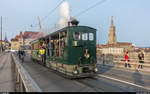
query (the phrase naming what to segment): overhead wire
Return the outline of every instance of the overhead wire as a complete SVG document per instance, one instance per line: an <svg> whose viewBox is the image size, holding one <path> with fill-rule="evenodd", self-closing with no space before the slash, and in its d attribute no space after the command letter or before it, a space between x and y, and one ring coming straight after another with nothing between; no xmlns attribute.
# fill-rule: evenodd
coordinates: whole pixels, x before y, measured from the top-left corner
<svg viewBox="0 0 150 94"><path fill-rule="evenodd" d="M91 9L94 8L99 5L102 4L108 0L102 0L98 2L84 10L75 15L73 18L75 18L85 13ZM100 39L99 40L98 38L97 43L100 44Z"/></svg>
<svg viewBox="0 0 150 94"><path fill-rule="evenodd" d="M74 16L75 17L79 16L93 8L100 4L104 3L105 1L106 3L106 0L102 0L100 1L86 9L82 11Z"/></svg>
<svg viewBox="0 0 150 94"><path fill-rule="evenodd" d="M54 8L43 18L41 19L43 20L40 20L41 23L46 19L59 7L65 0L63 0ZM33 25L30 26L32 27L37 27L35 26L39 24L37 24Z"/></svg>
<svg viewBox="0 0 150 94"><path fill-rule="evenodd" d="M106 0L100 0L102 1L98 2L95 4L86 9L82 11L76 15L73 17L75 17L79 16L93 8L100 4L104 3ZM40 21L41 23L46 19L59 7L65 0L62 0L57 6L48 13L48 15L47 15ZM31 27L35 27L39 24L34 24L36 25L31 25Z"/></svg>
<svg viewBox="0 0 150 94"><path fill-rule="evenodd" d="M49 12L47 16L46 16L40 21L42 22L43 21L56 10L65 0L62 0L56 7Z"/></svg>

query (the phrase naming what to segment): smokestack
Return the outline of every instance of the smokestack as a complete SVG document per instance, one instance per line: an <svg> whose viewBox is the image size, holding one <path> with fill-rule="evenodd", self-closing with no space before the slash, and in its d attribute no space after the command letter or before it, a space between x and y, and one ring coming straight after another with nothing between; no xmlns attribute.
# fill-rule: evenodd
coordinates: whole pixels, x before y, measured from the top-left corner
<svg viewBox="0 0 150 94"><path fill-rule="evenodd" d="M80 22L75 19L74 18L71 22L72 26L77 26L79 23Z"/></svg>
<svg viewBox="0 0 150 94"><path fill-rule="evenodd" d="M71 22L69 20L68 23L68 27L69 27Z"/></svg>

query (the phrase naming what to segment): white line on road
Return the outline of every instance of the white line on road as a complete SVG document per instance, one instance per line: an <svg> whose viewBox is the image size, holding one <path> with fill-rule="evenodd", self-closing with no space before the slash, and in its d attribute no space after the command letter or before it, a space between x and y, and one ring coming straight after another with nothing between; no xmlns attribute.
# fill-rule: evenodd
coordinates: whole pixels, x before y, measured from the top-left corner
<svg viewBox="0 0 150 94"><path fill-rule="evenodd" d="M103 75L98 74L100 75L97 76L102 77L113 80L117 81L131 85L141 88L145 89L150 91L150 88L141 86L142 85L139 85L132 83L121 80L114 78Z"/></svg>

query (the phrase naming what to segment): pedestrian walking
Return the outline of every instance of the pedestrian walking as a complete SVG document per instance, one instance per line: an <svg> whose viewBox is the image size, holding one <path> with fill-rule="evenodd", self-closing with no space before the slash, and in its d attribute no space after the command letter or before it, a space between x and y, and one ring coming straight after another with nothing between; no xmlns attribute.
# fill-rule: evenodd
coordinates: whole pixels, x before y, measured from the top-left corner
<svg viewBox="0 0 150 94"><path fill-rule="evenodd" d="M125 60L125 65L126 69L127 67L131 67L131 65L129 63L129 56L127 51L126 50L124 58Z"/></svg>
<svg viewBox="0 0 150 94"><path fill-rule="evenodd" d="M24 62L25 52L26 51L22 50L21 51L20 55L21 53L21 58L22 64Z"/></svg>
<svg viewBox="0 0 150 94"><path fill-rule="evenodd" d="M143 68L144 58L144 54L141 50L138 54L139 62L138 68L142 68L141 69Z"/></svg>
<svg viewBox="0 0 150 94"><path fill-rule="evenodd" d="M104 61L105 57L104 59L105 55L103 54L102 53L103 61L103 65L105 65L105 59Z"/></svg>
<svg viewBox="0 0 150 94"><path fill-rule="evenodd" d="M21 49L19 49L18 54L20 60L21 58Z"/></svg>

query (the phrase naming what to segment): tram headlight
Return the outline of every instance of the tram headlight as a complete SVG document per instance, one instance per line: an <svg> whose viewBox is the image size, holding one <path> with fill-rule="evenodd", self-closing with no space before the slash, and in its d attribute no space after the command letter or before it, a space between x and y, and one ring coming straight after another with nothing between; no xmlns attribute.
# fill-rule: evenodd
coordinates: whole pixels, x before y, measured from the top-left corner
<svg viewBox="0 0 150 94"><path fill-rule="evenodd" d="M94 68L94 72L98 72L98 68Z"/></svg>
<svg viewBox="0 0 150 94"><path fill-rule="evenodd" d="M78 74L78 71L76 70L73 71L74 74Z"/></svg>

